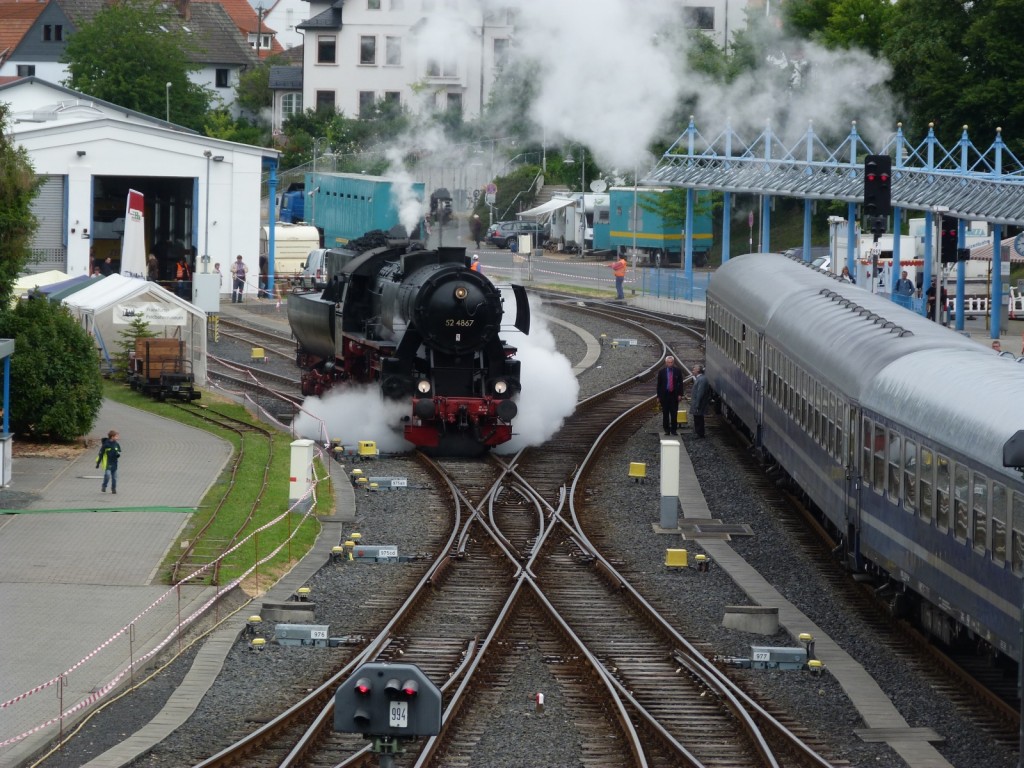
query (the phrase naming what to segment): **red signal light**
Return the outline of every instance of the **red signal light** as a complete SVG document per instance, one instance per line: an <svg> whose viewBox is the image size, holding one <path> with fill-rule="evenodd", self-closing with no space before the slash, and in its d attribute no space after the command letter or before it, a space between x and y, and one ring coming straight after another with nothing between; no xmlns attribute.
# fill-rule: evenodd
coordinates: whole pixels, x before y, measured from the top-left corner
<svg viewBox="0 0 1024 768"><path fill-rule="evenodd" d="M881 176L881 181L886 184L889 180L889 175L884 173Z"/></svg>
<svg viewBox="0 0 1024 768"><path fill-rule="evenodd" d="M866 180L870 182L875 182L876 178L875 174L871 173L870 173L866 175Z"/></svg>
<svg viewBox="0 0 1024 768"><path fill-rule="evenodd" d="M363 696L369 695L372 689L369 679L362 678L357 681L355 688L356 693Z"/></svg>
<svg viewBox="0 0 1024 768"><path fill-rule="evenodd" d="M413 680L407 680L402 687L402 693L408 698L414 698L418 693L418 683Z"/></svg>

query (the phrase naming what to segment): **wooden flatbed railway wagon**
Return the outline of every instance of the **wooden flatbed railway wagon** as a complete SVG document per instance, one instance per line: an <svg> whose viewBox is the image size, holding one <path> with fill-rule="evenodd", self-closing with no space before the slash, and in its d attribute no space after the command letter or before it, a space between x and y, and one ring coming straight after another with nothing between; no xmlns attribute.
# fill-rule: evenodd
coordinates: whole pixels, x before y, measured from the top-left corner
<svg viewBox="0 0 1024 768"><path fill-rule="evenodd" d="M201 392L196 389L190 362L187 358L185 342L177 339L159 338L141 338L136 340L134 356L131 361L129 380L130 387L153 397L162 402L170 397L186 401L201 399Z"/></svg>

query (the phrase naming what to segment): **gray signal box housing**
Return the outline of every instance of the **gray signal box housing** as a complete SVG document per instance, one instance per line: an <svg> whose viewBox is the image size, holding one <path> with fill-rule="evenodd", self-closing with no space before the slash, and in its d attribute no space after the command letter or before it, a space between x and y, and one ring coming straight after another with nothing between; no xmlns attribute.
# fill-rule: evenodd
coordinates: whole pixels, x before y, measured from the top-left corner
<svg viewBox="0 0 1024 768"><path fill-rule="evenodd" d="M295 624L282 624L276 624L274 636L277 643L284 646L313 646L324 647L328 646L329 625Z"/></svg>
<svg viewBox="0 0 1024 768"><path fill-rule="evenodd" d="M800 670L807 664L807 650L802 647L794 647L786 648L759 646L751 646L751 669L767 669Z"/></svg>
<svg viewBox="0 0 1024 768"><path fill-rule="evenodd" d="M375 662L362 665L340 687L335 695L334 730L338 732L362 734L366 736L392 736L408 738L437 735L441 730L442 696L436 685L415 664L406 664ZM403 696L388 688L404 688L411 681L418 689L413 697ZM365 682L370 690L365 694L358 691L356 687Z"/></svg>

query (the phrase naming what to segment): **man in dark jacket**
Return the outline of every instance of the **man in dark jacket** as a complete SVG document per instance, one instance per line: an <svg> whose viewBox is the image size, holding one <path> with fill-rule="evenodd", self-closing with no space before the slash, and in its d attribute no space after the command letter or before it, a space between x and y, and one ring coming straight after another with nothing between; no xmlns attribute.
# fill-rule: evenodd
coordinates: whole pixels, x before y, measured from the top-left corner
<svg viewBox="0 0 1024 768"><path fill-rule="evenodd" d="M710 388L705 374L703 365L697 365L694 369L695 376L690 398L691 408L695 433L698 438L703 438L705 434L705 416L710 400Z"/></svg>
<svg viewBox="0 0 1024 768"><path fill-rule="evenodd" d="M663 426L665 435L677 434L677 418L679 402L683 394L684 382L684 374L681 368L675 364L675 360L671 355L665 358L665 365L659 372L657 378L657 396L660 402L663 416Z"/></svg>

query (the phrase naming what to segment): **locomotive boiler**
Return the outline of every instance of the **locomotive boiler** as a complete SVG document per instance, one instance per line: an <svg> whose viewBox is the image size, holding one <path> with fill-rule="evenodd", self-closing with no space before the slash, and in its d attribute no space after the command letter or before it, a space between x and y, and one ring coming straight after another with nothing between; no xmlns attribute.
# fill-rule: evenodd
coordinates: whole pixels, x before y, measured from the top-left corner
<svg viewBox="0 0 1024 768"><path fill-rule="evenodd" d="M481 273L468 268L464 248L425 249L409 240L390 240L380 233L351 242L347 249L332 249L327 252L328 286L321 292L291 294L288 303L289 324L297 341L297 364L303 369L302 390L305 395L321 395L337 385L371 385L379 387L384 398L410 403L403 427L405 439L428 452L440 455L477 455L510 439L517 410L515 399L520 390L520 363L515 358L516 349L500 338L504 313L502 292ZM515 328L529 333L529 307L523 286L511 286L516 305Z"/></svg>

